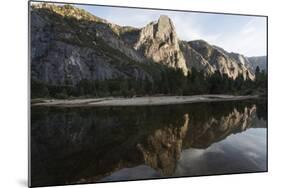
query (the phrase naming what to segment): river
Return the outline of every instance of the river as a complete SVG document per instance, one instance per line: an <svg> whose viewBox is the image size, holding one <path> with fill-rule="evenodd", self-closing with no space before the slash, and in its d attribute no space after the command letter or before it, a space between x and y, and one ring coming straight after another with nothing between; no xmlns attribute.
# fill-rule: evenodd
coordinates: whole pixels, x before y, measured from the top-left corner
<svg viewBox="0 0 281 188"><path fill-rule="evenodd" d="M71 108L53 107L31 107L31 180L33 186L41 186L110 181L188 176L192 176L267 171L267 108L266 101L260 100L248 100L244 101L212 102L179 105L122 107L75 107Z"/></svg>

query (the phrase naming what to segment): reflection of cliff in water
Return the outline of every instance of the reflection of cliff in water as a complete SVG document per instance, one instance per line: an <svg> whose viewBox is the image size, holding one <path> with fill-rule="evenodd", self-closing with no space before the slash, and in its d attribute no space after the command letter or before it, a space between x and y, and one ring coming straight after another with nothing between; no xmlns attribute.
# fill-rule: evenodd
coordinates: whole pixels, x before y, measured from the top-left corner
<svg viewBox="0 0 281 188"><path fill-rule="evenodd" d="M222 140L231 134L241 132L249 128L253 128L257 126L266 127L265 121L257 122L256 111L256 105L251 105L249 106L245 106L244 109L237 109L235 108L227 114L220 117L218 116L208 116L207 114L201 113L197 116L193 116L186 114L183 116L184 122L180 127L170 125L170 126L155 130L153 134L149 135L144 145L140 144L138 146L143 154L145 162L150 166L161 171L165 175L172 175L175 169L177 160L180 158L180 154L183 149L192 148L208 148L211 144Z"/></svg>
<svg viewBox="0 0 281 188"><path fill-rule="evenodd" d="M209 103L165 106L157 107L126 107L104 108L75 108L71 109L57 108L32 108L32 124L31 128L32 142L32 177L33 185L42 185L97 181L105 177L122 168L134 167L138 165L145 164L156 170L161 174L165 176L169 176L173 174L178 160L183 149L192 148L206 148L215 142L222 140L231 134L240 132L252 127L266 127L265 121L259 118L266 119L266 113L260 112L259 107L264 105L253 102L218 102L216 103Z"/></svg>

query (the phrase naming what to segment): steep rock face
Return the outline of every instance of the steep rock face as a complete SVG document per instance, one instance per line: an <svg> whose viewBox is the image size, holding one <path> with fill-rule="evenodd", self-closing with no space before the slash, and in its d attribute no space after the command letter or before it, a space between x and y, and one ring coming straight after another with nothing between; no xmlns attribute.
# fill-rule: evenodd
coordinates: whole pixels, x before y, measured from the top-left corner
<svg viewBox="0 0 281 188"><path fill-rule="evenodd" d="M222 74L226 74L229 78L235 79L240 75L242 75L245 80L247 79L254 80L255 76L253 72L247 68L246 64L248 60L243 55L234 53L229 53L224 50L221 48L214 46L213 46L202 40L196 40L198 41L194 41L188 42L189 46L195 50L198 53L212 66L214 71L218 71Z"/></svg>
<svg viewBox="0 0 281 188"><path fill-rule="evenodd" d="M33 80L39 80L51 84L75 84L83 79L92 80L99 80L119 78L151 79L150 75L138 64L146 62L145 58L119 38L114 29L118 28L116 25L107 23L106 21L82 11L83 10L68 6L59 6L48 4L39 4L33 6L31 10L31 76Z"/></svg>
<svg viewBox="0 0 281 188"><path fill-rule="evenodd" d="M169 17L162 15L159 19L157 23L153 22L142 28L139 34L137 41L134 45L134 47L137 51L141 51L145 56L151 59L155 62L164 64L170 67L182 69L185 75L188 71L185 61L184 57L180 49L176 32L173 24Z"/></svg>
<svg viewBox="0 0 281 188"><path fill-rule="evenodd" d="M81 9L76 8L69 5L59 6L52 4L39 3L32 6L31 11L31 76L32 80L37 80L56 85L65 84L77 84L81 79L94 80L100 80L120 78L143 79L147 79L153 81L152 74L161 72L164 66L181 69L185 75L193 68L204 73L206 76L211 75L216 71L226 75L235 80L240 74L245 79L254 79L254 69L250 62L243 55L227 52L221 48L213 46L202 40L188 42L179 40L176 33L172 20L166 16L161 16L157 22L152 22L141 29L128 26L124 27L115 24L93 15ZM151 63L159 64L163 67L151 67ZM158 70L149 71L153 68Z"/></svg>
<svg viewBox="0 0 281 188"><path fill-rule="evenodd" d="M187 67L191 68L195 68L198 71L203 71L206 76L211 75L215 72L215 71L214 67L211 66L207 60L205 60L203 56L191 47L188 43L189 42L181 41L180 44L181 49L183 53L186 63Z"/></svg>
<svg viewBox="0 0 281 188"><path fill-rule="evenodd" d="M248 62L249 68L251 68L254 72L256 69L258 65L260 69L260 70L264 70L267 71L267 57L265 56L258 56L254 57L248 57Z"/></svg>

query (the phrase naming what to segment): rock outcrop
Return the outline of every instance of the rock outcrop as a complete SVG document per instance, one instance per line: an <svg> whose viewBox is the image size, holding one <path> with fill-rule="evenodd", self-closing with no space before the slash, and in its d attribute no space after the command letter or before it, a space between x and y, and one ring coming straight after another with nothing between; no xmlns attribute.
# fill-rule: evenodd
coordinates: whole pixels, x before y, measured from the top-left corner
<svg viewBox="0 0 281 188"><path fill-rule="evenodd" d="M203 71L206 76L212 75L215 71L215 68L199 53L195 50L185 41L181 41L180 44L180 46L185 58L187 67L196 69L198 71Z"/></svg>
<svg viewBox="0 0 281 188"><path fill-rule="evenodd" d="M152 22L143 28L141 30L138 37L137 41L134 45L134 48L142 53L147 57L156 63L160 63L166 65L170 67L182 69L182 70L186 76L188 71L183 54L182 53L179 46L179 41L176 33L175 28L170 18L162 14L157 22Z"/></svg>
<svg viewBox="0 0 281 188"><path fill-rule="evenodd" d="M209 44L205 41L201 40L197 40L195 41L191 41L184 45L188 45L193 49L199 54L201 55L200 59L199 64L201 64L205 65L207 74L212 74L214 70L215 71L219 71L222 75L223 74L227 75L230 78L235 79L240 75L242 75L245 81L247 79L253 80L255 79L255 75L254 74L251 70L247 68L246 63L248 62L247 58L240 54L234 53L229 53L224 50L223 49ZM209 63L202 61L201 58L202 58ZM196 68L196 66L192 65L190 66L192 66ZM186 57L190 57L190 55L188 56Z"/></svg>
<svg viewBox="0 0 281 188"><path fill-rule="evenodd" d="M206 76L211 75L216 71L226 75L230 78L235 79L240 75L245 79L255 79L253 68L250 68L248 59L242 55L233 53L229 53L218 47L213 46L202 40L188 42L179 40L177 36L176 31L171 19L163 14L158 21L150 23L143 28L123 27L107 21L91 14L83 10L69 5L59 6L54 4L44 3L37 3L32 5L31 10L31 79L41 81L51 85L75 84L84 79L89 80L101 80L121 78L126 78L140 80L149 80L153 81L153 75L164 67L181 69L186 76L193 68L199 71L203 71Z"/></svg>
<svg viewBox="0 0 281 188"><path fill-rule="evenodd" d="M119 38L113 28L118 28L117 26L108 23L104 20L84 12L80 9L67 5L63 6L59 6L47 4L38 4L32 7L31 14L31 76L32 80L38 80L52 85L69 84L77 84L81 79L92 80L100 80L120 78L151 79L151 76L144 70L140 64L146 62L145 58Z"/></svg>

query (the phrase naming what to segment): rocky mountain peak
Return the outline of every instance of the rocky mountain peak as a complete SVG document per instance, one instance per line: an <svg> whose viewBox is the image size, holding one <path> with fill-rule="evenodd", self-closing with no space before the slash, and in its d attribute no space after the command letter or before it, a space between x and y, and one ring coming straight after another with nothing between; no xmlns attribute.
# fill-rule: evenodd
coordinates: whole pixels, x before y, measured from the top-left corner
<svg viewBox="0 0 281 188"><path fill-rule="evenodd" d="M158 20L158 24L161 22L170 24L171 23L171 19L166 15L160 15L159 19Z"/></svg>
<svg viewBox="0 0 281 188"><path fill-rule="evenodd" d="M161 15L158 20L157 24L158 28L157 27L158 31L169 31L174 30L174 26L171 20L168 16L164 15Z"/></svg>
<svg viewBox="0 0 281 188"><path fill-rule="evenodd" d="M48 3L34 3L31 7L31 28L33 49L32 54L33 77L39 80L50 83L58 84L67 82L76 83L83 79L94 80L114 79L120 77L130 77L146 79L151 79L148 73L141 68L135 68L134 63L140 63L149 64L151 62L182 70L186 76L193 68L198 71L202 71L206 76L211 75L218 71L222 74L226 75L230 78L234 79L242 75L244 79L255 80L254 69L257 65L257 58L252 58L253 66L250 66L250 59L247 58L240 54L230 53L219 47L210 44L203 40L189 41L180 41L177 35L175 27L171 19L166 15L162 15L155 21L151 22L142 28L136 28L128 26L124 27L111 23L84 10L70 5L59 5ZM266 58L258 58L261 59L264 66Z"/></svg>
<svg viewBox="0 0 281 188"><path fill-rule="evenodd" d="M170 67L177 68L181 69L186 76L188 71L186 65L185 60L179 46L178 39L175 29L174 25L169 17L165 15L161 15L157 22L152 22L147 25L141 29L138 39L134 46L135 50L142 52L144 56L152 60L157 63L161 63Z"/></svg>
<svg viewBox="0 0 281 188"><path fill-rule="evenodd" d="M170 39L170 41L168 42L175 43L177 42L177 40L175 28L171 20L168 16L164 15L161 15L158 20L157 24L156 25L156 32L155 32L157 39L158 37L161 41L162 40L166 41Z"/></svg>

